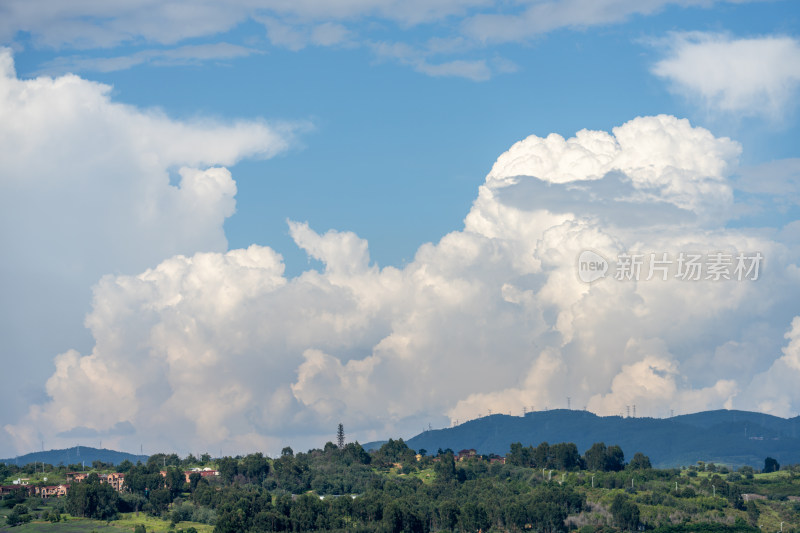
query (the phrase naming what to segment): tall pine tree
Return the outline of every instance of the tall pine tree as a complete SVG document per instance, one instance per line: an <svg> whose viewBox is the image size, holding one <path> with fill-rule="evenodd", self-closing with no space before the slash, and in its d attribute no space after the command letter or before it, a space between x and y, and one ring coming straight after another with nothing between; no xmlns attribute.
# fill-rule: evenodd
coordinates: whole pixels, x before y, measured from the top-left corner
<svg viewBox="0 0 800 533"><path fill-rule="evenodd" d="M339 449L343 449L345 444L345 437L343 425L342 423L339 423L337 430L337 441L338 447Z"/></svg>

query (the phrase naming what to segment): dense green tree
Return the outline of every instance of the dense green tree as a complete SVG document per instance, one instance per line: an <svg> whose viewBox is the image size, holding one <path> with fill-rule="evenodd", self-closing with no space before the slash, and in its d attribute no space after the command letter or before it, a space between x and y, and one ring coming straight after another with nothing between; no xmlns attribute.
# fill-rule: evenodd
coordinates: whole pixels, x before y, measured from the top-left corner
<svg viewBox="0 0 800 533"><path fill-rule="evenodd" d="M634 455L629 464L629 468L636 470L651 469L652 467L649 457L640 452L634 453Z"/></svg>
<svg viewBox="0 0 800 533"><path fill-rule="evenodd" d="M533 496L536 501L547 502L552 503L557 505L569 514L578 513L584 508L585 502L585 497L573 490L570 486L566 485L547 484L538 488L534 491Z"/></svg>
<svg viewBox="0 0 800 533"><path fill-rule="evenodd" d="M622 493L617 493L609 509L611 513L614 524L621 529L627 531L632 531L638 529L639 524L640 512L638 506L632 502Z"/></svg>
<svg viewBox="0 0 800 533"><path fill-rule="evenodd" d="M159 516L163 516L168 510L169 506L172 501L172 495L170 490L166 488L161 488L149 492L148 500L146 506L149 513Z"/></svg>
<svg viewBox="0 0 800 533"><path fill-rule="evenodd" d="M174 467L168 467L166 471L165 484L170 493L171 499L173 499L183 491L185 483L185 475L182 470Z"/></svg>
<svg viewBox="0 0 800 533"><path fill-rule="evenodd" d="M434 465L434 471L436 475L436 479L437 483L448 483L457 479L454 457L452 453L447 453L438 457L439 459Z"/></svg>
<svg viewBox="0 0 800 533"><path fill-rule="evenodd" d="M246 456L242 459L241 472L251 483L262 483L268 474L270 469L268 461L260 451Z"/></svg>
<svg viewBox="0 0 800 533"><path fill-rule="evenodd" d="M764 462L764 467L762 471L765 473L777 472L776 471L780 470L780 466L777 460L771 457L767 457Z"/></svg>
<svg viewBox="0 0 800 533"><path fill-rule="evenodd" d="M620 446L615 445L607 447L605 470L608 471L620 471L624 469L625 465L624 458L624 454Z"/></svg>
<svg viewBox="0 0 800 533"><path fill-rule="evenodd" d="M506 456L506 460L508 464L521 467L533 467L533 447L523 447L522 443L517 442L511 444L509 453Z"/></svg>
<svg viewBox="0 0 800 533"><path fill-rule="evenodd" d="M535 449L533 446L524 447L519 443L512 444L511 450L507 457L507 461L512 465L533 468L556 468L554 458L554 452L548 443L544 442L539 444Z"/></svg>
<svg viewBox="0 0 800 533"><path fill-rule="evenodd" d="M595 443L584 453L584 462L587 469L591 471L606 471L606 466L607 448L604 442Z"/></svg>
<svg viewBox="0 0 800 533"><path fill-rule="evenodd" d="M147 465L151 471L158 470L162 470L169 466L179 467L181 463L180 457L176 454L169 454L159 453L150 456L147 461Z"/></svg>
<svg viewBox="0 0 800 533"><path fill-rule="evenodd" d="M406 445L402 438L397 440L389 439L389 441L383 444L373 456L373 461L377 464L385 467L390 466L395 463L403 463L415 461L415 452Z"/></svg>
<svg viewBox="0 0 800 533"><path fill-rule="evenodd" d="M147 466L141 465L137 465L130 469L125 478L125 486L128 491L145 497L153 490L159 489L165 486L165 480L158 470L152 471Z"/></svg>
<svg viewBox="0 0 800 533"><path fill-rule="evenodd" d="M757 527L760 516L760 511L755 501L749 501L746 505L746 512L748 517L748 521L751 526Z"/></svg>
<svg viewBox="0 0 800 533"><path fill-rule="evenodd" d="M488 511L485 504L479 501L469 500L461 507L459 518L462 529L468 531L476 531L488 529L491 524Z"/></svg>
<svg viewBox="0 0 800 533"><path fill-rule="evenodd" d="M71 485L66 498L66 506L69 513L76 516L106 520L114 519L117 515L119 495L110 485L100 482L99 476L95 473L90 473L84 481Z"/></svg>
<svg viewBox="0 0 800 533"><path fill-rule="evenodd" d="M725 495L728 500L730 506L738 510L746 510L745 504L740 486L733 483L724 483L725 488L726 486Z"/></svg>
<svg viewBox="0 0 800 533"><path fill-rule="evenodd" d="M341 456L345 463L349 465L355 463L366 465L371 463L371 457L357 441L355 442L347 443L344 448L343 452Z"/></svg>
<svg viewBox="0 0 800 533"><path fill-rule="evenodd" d="M441 528L450 531L456 527L459 521L460 509L455 500L447 499L440 503L436 512L440 529Z"/></svg>
<svg viewBox="0 0 800 533"><path fill-rule="evenodd" d="M293 502L290 514L293 525L298 531L309 531L317 529L322 525L320 521L322 517L324 506L318 497L312 494L305 494L300 496Z"/></svg>
<svg viewBox="0 0 800 533"><path fill-rule="evenodd" d="M52 523L56 523L61 521L61 515L58 509L54 509L45 517L44 518Z"/></svg>
<svg viewBox="0 0 800 533"><path fill-rule="evenodd" d="M29 510L27 506L23 504L16 504L13 508L11 512L6 518L6 524L11 527L21 524L26 523L31 521L33 517L29 514Z"/></svg>
<svg viewBox="0 0 800 533"><path fill-rule="evenodd" d="M274 476L274 480L277 486L284 490L294 493L301 493L309 490L312 476L310 471L309 458L307 454L298 453L297 456L287 454L282 456L273 462Z"/></svg>
<svg viewBox="0 0 800 533"><path fill-rule="evenodd" d="M550 447L551 464L547 466L560 470L576 470L580 468L581 464L581 458L576 445L573 443L559 443Z"/></svg>
<svg viewBox="0 0 800 533"><path fill-rule="evenodd" d="M550 445L546 442L541 442L533 452L533 457L532 466L536 468L551 468L551 462Z"/></svg>
<svg viewBox="0 0 800 533"><path fill-rule="evenodd" d="M223 457L218 460L218 469L220 477L224 483L228 484L232 483L234 478L239 472L239 467L238 462L236 459L229 457Z"/></svg>
<svg viewBox="0 0 800 533"><path fill-rule="evenodd" d="M130 512L137 513L144 509L147 500L143 494L128 492L123 492L119 494L118 508L120 512Z"/></svg>
<svg viewBox="0 0 800 533"><path fill-rule="evenodd" d="M248 531L246 514L241 508L232 508L222 511L219 515L214 529L214 533L242 533Z"/></svg>
<svg viewBox="0 0 800 533"><path fill-rule="evenodd" d="M567 528L564 522L568 514L557 505L551 502L535 502L527 507L527 519L524 527L527 529L527 524L531 525L533 530L548 533L553 533L558 532L565 533Z"/></svg>
<svg viewBox="0 0 800 533"><path fill-rule="evenodd" d="M194 492L202 479L202 475L198 472L192 472L189 477L189 488L190 492Z"/></svg>

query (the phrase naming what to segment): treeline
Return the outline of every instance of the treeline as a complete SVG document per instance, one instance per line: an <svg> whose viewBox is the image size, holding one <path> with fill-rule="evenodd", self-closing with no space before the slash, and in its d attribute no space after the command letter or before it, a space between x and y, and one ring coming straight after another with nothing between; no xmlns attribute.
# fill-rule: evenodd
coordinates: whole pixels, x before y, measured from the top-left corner
<svg viewBox="0 0 800 533"><path fill-rule="evenodd" d="M259 453L207 461L220 475L205 478L195 471L187 479L184 472L204 459L188 464L176 455L155 454L145 463L123 463L113 469L125 473L125 489L118 494L95 473L70 488L67 497L52 502L51 519L57 520L60 513L111 521L124 512L144 512L176 524L189 521L215 525L216 533L280 531L416 532L457 531L533 531L561 533L582 525L588 515L597 514L597 501L590 506L585 497L602 489L617 489L601 505L607 519L599 530L587 524L581 533L597 533L611 527L619 531L670 526L675 511L686 520L706 513L738 512L739 531L754 527L759 521L759 507L753 502L745 502L742 493L762 491L749 467L721 478L715 465L701 463L685 471L652 469L648 458L638 452L627 465L621 447L597 442L581 455L574 443L541 444L536 447L513 443L504 463L479 456L458 459L450 450L440 450L432 457L420 449L419 457L402 439L388 441L378 450L369 454L356 442L340 448L332 443L301 454L286 446L278 458L271 459ZM15 521L24 521L28 515L20 493L4 497ZM794 494L798 488L790 480L776 489L776 494ZM709 473L698 478L698 470Z"/></svg>
<svg viewBox="0 0 800 533"><path fill-rule="evenodd" d="M262 488L233 486L217 493L218 502L213 502L218 514L215 533L227 533L270 531L301 531L396 532L425 533L435 531L486 531L493 527L506 531L534 530L553 533L566 531L565 520L568 515L580 512L585 507L585 499L571 488L554 484L533 487L525 481L486 476L462 482L438 480L428 485L415 478L384 479L370 486L365 493L356 498L345 496L323 498L311 493L296 496L281 494L274 497Z"/></svg>
<svg viewBox="0 0 800 533"><path fill-rule="evenodd" d="M562 470L568 471L585 470L604 472L621 471L626 467L623 450L617 445L607 446L603 443L595 443L581 456L578 451L577 446L573 443L561 443L550 445L545 441L536 446L523 447L521 443L513 443L510 447L510 451L506 456L506 461L510 464L523 467ZM650 458L637 451L628 467L632 469L647 469L652 468Z"/></svg>
<svg viewBox="0 0 800 533"><path fill-rule="evenodd" d="M231 490L257 491L263 496L274 492L278 494L298 494L310 491L320 494L341 494L364 493L370 484L380 480L381 475L368 466L373 458L357 443L347 444L342 450L329 442L324 449L295 454L290 447L284 448L279 458L272 460L260 453L217 459L216 466L220 476L204 477L198 472L191 473L186 481L185 469L189 467L175 456L159 455L151 456L146 464L121 464L114 470L125 473L124 490L119 494L108 485L100 483L98 474L92 473L81 483L73 483L63 504L63 511L78 516L106 520L114 519L119 512L143 512L178 522L189 520L204 523L214 523L222 496Z"/></svg>
<svg viewBox="0 0 800 533"><path fill-rule="evenodd" d="M131 461L125 460L115 466L113 463L96 460L86 464L79 463L64 465L65 464L54 465L47 463L36 462L23 465L0 463L0 484L3 484L3 480L16 477L28 477L36 475L46 476L48 480L47 485L65 481L67 472L75 472L88 470L126 472L135 465ZM167 454L159 453L149 457L146 464L152 466L187 468L194 467L212 465L214 461L209 454L204 454L199 457L195 457L191 454L184 458L180 458L177 454Z"/></svg>
<svg viewBox="0 0 800 533"><path fill-rule="evenodd" d="M581 512L586 506L585 496L569 485L530 475L530 467L576 470L603 456L603 469L613 473L625 458L620 449L596 444L581 458L574 444L541 445L535 448L513 444L505 465L482 460L481 456L458 462L450 449L418 460L415 452L401 440L391 440L370 455L356 442L340 448L330 442L323 448L295 454L291 448L284 448L278 458L271 460L258 453L240 457L224 457L215 463L220 475L215 480L191 473L188 484L176 457L154 456L145 464L121 466L126 470L126 490L115 499L93 476L67 497L67 511L75 515L112 520L116 512L143 511L177 523L189 520L214 524L217 533L269 531L354 531L409 532L501 530L506 531L536 530L551 533L567 531L566 517ZM624 498L614 506L615 519L622 525L638 520L638 507ZM623 487L625 480L611 476L601 481L610 487ZM386 476L390 470L402 476ZM166 477L161 474L166 464Z"/></svg>

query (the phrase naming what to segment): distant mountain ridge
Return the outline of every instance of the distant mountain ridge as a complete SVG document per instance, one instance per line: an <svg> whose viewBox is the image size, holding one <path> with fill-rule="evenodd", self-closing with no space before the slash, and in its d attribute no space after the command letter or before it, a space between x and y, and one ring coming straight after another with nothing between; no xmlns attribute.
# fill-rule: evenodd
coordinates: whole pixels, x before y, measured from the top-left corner
<svg viewBox="0 0 800 533"><path fill-rule="evenodd" d="M0 463L24 465L36 462L57 466L61 464L66 465L84 463L88 465L97 460L116 465L127 459L134 464L138 461L146 462L149 456L145 455L138 455L106 449L100 449L84 446L77 446L66 449L34 452L19 456L15 458L0 459Z"/></svg>
<svg viewBox="0 0 800 533"><path fill-rule="evenodd" d="M661 419L612 416L602 417L586 411L560 409L527 413L524 417L497 414L470 421L451 428L426 431L406 441L414 450L425 449L430 453L449 448L455 451L472 448L483 454L505 455L513 442L536 446L542 442L574 442L582 454L595 442L621 445L627 461L638 451L649 456L654 466L663 468L695 464L698 460L734 466L748 465L761 468L767 455L776 459L782 464L800 463L800 417L786 419L761 413L732 410L709 411ZM366 449L380 447L380 442L365 444Z"/></svg>

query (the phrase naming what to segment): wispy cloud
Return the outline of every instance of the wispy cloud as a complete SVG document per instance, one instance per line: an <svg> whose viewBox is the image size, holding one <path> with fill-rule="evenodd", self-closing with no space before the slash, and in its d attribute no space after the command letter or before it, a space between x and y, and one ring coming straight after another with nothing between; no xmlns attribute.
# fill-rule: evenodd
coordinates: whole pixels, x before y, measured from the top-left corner
<svg viewBox="0 0 800 533"><path fill-rule="evenodd" d="M413 52L381 49L383 57L393 55L397 61L429 76L456 76L478 81L486 80L496 73L510 70L508 60L486 59L491 53L475 58L475 50L496 43L523 42L562 28L582 28L620 23L634 16L650 15L670 6L705 8L717 3L746 2L751 0L551 0L507 4L481 0L352 0L337 2L310 0L287 2L280 0L234 0L223 3L177 0L167 3L138 0L122 3L87 0L65 4L56 0L7 0L0 5L0 42L11 43L19 31L28 32L34 45L65 49L113 48L122 45L175 45L189 39L212 38L250 19L262 24L272 45L297 50L310 46L368 46L375 42L399 42L417 50ZM171 51L147 50L130 55L96 58L66 56L48 67L77 71L89 70L114 71L145 63L198 61L230 58L253 52L249 49L234 49L224 44L210 45L222 49L219 57L203 57L203 51L184 46ZM430 35L429 48L409 44L413 41L404 37L409 31L423 27ZM455 43L464 45L451 50L451 57L435 59L429 55L442 45L447 46Z"/></svg>
<svg viewBox="0 0 800 533"><path fill-rule="evenodd" d="M284 47L294 51L300 50L308 46L325 46L350 45L354 44L352 32L343 25L335 22L311 23L295 21L291 23L271 16L257 17L258 22L264 25L267 31L267 37L274 46Z"/></svg>
<svg viewBox="0 0 800 533"><path fill-rule="evenodd" d="M493 43L525 41L562 28L583 28L620 23L636 15L650 15L669 6L694 7L709 7L716 3L741 2L745 0L580 0L545 0L536 2L520 3L517 11L512 13L485 12L466 17L463 22L463 30L464 34L483 42Z"/></svg>
<svg viewBox="0 0 800 533"><path fill-rule="evenodd" d="M383 43L373 43L371 47L378 58L384 60L392 60L411 67L418 72L436 77L445 76L460 77L476 81L485 81L491 78L494 72L490 64L485 60L450 60L438 61L430 59L436 55L424 49L414 47L404 43Z"/></svg>
<svg viewBox="0 0 800 533"><path fill-rule="evenodd" d="M105 57L67 56L61 56L54 60L42 64L36 74L58 75L70 72L75 73L88 71L103 72L111 72L125 70L139 65L148 64L159 66L193 65L211 62L217 63L263 53L264 51L223 42L219 43L195 45L189 45L173 48L144 50L128 55Z"/></svg>

